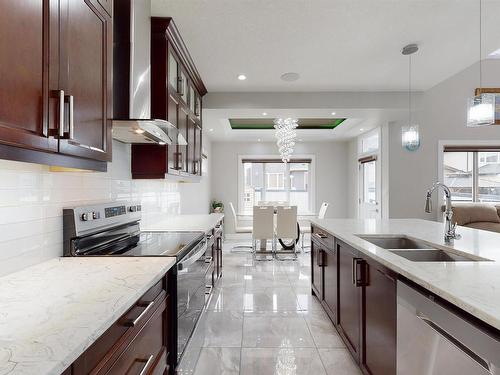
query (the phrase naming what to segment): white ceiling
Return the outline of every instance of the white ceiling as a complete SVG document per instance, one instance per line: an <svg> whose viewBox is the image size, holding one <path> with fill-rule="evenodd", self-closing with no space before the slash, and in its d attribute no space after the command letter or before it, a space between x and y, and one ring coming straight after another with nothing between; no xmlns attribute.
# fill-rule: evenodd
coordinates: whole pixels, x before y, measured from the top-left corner
<svg viewBox="0 0 500 375"><path fill-rule="evenodd" d="M348 118L342 124L332 130L317 129L313 130L307 129L297 129L297 142L318 141L340 141L350 139L366 132L388 121L406 118L408 110L386 109L359 109L337 110L334 117L327 109L203 109L203 121L204 133L212 140L227 142L234 141L260 142L275 141L275 130L232 130L228 118L268 118L273 119L279 117L312 118ZM267 116L261 115L265 111Z"/></svg>
<svg viewBox="0 0 500 375"><path fill-rule="evenodd" d="M345 90L356 91L405 90L407 86L408 60L400 54L401 47L409 43L418 43L421 49L414 57L414 83L417 90L426 90L478 60L478 0L152 0L152 15L173 17L210 92L236 91L332 91ZM484 55L500 48L500 0L483 0L483 29ZM297 72L302 76L297 82L282 82L279 76L286 72ZM241 73L247 74L247 81L238 81L236 77Z"/></svg>

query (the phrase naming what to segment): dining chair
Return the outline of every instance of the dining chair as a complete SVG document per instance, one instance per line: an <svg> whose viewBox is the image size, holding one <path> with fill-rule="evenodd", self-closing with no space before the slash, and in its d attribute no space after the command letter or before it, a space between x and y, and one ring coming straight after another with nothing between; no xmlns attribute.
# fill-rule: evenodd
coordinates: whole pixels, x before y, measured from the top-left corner
<svg viewBox="0 0 500 375"><path fill-rule="evenodd" d="M296 243L298 235L297 220L297 206L277 206L276 234L276 238L282 240L292 240L292 242L289 249L278 252L279 251L275 251L277 260L280 253L285 254L293 254L293 257L291 259L297 259ZM290 259L291 258L280 258L280 260Z"/></svg>
<svg viewBox="0 0 500 375"><path fill-rule="evenodd" d="M238 219L234 206L232 202L229 202L229 206L232 214L234 226L235 233L252 233L252 227L250 226L241 226ZM230 251L234 253L248 253L252 252L253 247L250 245L236 245L232 247Z"/></svg>
<svg viewBox="0 0 500 375"><path fill-rule="evenodd" d="M308 248L310 249L310 245L306 246L304 246L304 240L305 234L310 234L311 232L311 226L309 222L309 225L300 226L302 251L306 252L305 249ZM318 219L324 219L330 203L324 202L321 205L318 215Z"/></svg>
<svg viewBox="0 0 500 375"><path fill-rule="evenodd" d="M274 206L253 206L253 219L252 242L253 256L254 260L272 260L272 256L275 251L275 247L274 216ZM267 243L267 239L271 239L272 246L271 251L271 259L268 258L269 253L266 249ZM260 258L257 258L257 254L261 254L265 255L264 259ZM257 249L257 242L260 241L260 250ZM261 243L265 240L265 244Z"/></svg>

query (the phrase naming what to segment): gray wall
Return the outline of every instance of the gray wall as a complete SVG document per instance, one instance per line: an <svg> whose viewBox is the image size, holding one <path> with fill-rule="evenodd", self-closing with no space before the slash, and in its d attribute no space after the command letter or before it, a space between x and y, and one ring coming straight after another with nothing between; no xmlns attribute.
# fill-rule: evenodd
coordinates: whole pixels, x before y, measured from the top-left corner
<svg viewBox="0 0 500 375"><path fill-rule="evenodd" d="M479 128L466 128L466 107L467 99L473 95L475 89L479 84L478 63L435 86L424 93L421 99L421 106L416 114L420 128L421 146L417 152L409 152L402 149L401 144L401 123L393 123L389 125L390 169L389 184L390 208L390 218L419 218L436 219L436 214L425 214L424 209L425 192L438 177L438 154L437 150L439 140L498 140L500 146L500 126L494 126ZM483 64L483 87L500 87L500 60L485 60ZM434 196L434 203L438 202Z"/></svg>
<svg viewBox="0 0 500 375"><path fill-rule="evenodd" d="M344 142L314 142L310 143L297 143L294 154L314 154L316 158L315 175L316 213L323 201L329 202L330 206L327 217L347 217L347 211L347 156L348 144ZM211 186L212 198L223 201L226 207L226 214L230 216L228 203L232 202L237 210L238 194L238 155L250 155L277 154L277 148L275 143L241 142L213 142L211 153ZM228 234L234 231L232 218L228 217L226 221Z"/></svg>

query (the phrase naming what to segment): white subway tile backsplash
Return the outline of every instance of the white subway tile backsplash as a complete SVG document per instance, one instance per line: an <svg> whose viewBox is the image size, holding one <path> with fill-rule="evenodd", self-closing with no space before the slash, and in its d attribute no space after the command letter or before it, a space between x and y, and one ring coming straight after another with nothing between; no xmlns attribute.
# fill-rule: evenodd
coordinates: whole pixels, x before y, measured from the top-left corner
<svg viewBox="0 0 500 375"><path fill-rule="evenodd" d="M180 214L180 196L178 183L162 180L132 180L130 172L130 147L114 141L113 148L113 163L108 164L108 173L92 172L51 172L48 166L0 160L0 276L61 255L63 251L62 216L62 208L113 200L125 200L140 201L143 207L143 216L145 221L150 214Z"/></svg>

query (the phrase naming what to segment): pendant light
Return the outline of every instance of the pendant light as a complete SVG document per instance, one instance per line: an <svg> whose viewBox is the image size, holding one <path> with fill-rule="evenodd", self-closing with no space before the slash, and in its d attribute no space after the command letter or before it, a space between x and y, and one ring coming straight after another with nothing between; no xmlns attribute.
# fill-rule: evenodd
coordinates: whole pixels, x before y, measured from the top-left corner
<svg viewBox="0 0 500 375"><path fill-rule="evenodd" d="M402 145L406 150L411 151L416 151L420 146L420 141L419 128L418 124L413 123L412 118L412 107L411 74L411 55L418 51L418 44L409 44L402 49L402 55L408 56L409 60L408 99L408 124L402 127Z"/></svg>
<svg viewBox="0 0 500 375"><path fill-rule="evenodd" d="M477 90L476 95L468 100L467 117L467 127L476 127L493 125L495 122L495 94L482 93L482 0L479 0L479 90Z"/></svg>
<svg viewBox="0 0 500 375"><path fill-rule="evenodd" d="M277 145L283 162L285 163L289 162L295 145L296 132L295 130L298 125L298 120L293 118L278 118L274 120L274 127L276 130Z"/></svg>

